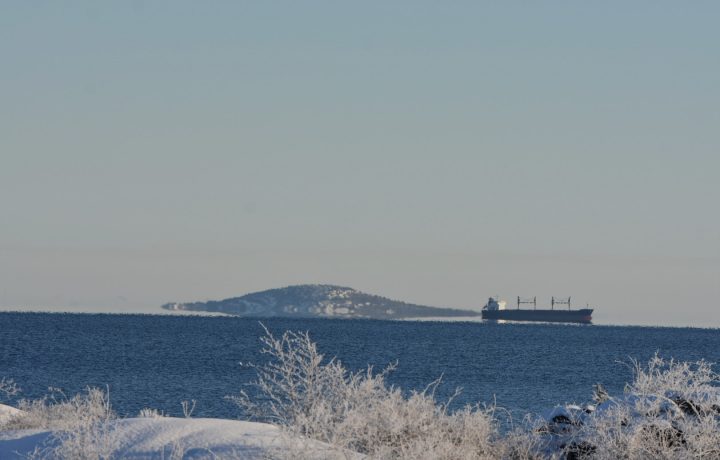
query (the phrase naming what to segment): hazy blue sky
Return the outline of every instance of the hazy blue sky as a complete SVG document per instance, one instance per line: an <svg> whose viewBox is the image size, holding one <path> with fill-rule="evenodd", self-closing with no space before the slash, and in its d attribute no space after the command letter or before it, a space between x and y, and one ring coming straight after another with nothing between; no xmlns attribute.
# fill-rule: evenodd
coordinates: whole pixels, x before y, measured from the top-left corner
<svg viewBox="0 0 720 460"><path fill-rule="evenodd" d="M192 2L16 2L0 5L0 306L4 309L53 307L67 310L156 311L164 301L221 298L294 283L333 283L422 304L479 309L489 295L570 296L595 305L597 322L720 326L720 35L718 2Z"/></svg>

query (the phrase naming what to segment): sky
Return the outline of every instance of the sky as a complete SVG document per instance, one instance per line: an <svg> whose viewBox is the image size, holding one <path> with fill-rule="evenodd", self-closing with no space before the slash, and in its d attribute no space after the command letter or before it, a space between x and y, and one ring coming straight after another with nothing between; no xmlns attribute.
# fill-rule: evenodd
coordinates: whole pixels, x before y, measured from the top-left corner
<svg viewBox="0 0 720 460"><path fill-rule="evenodd" d="M597 323L720 327L720 35L718 2L442 2L430 1L336 2L92 2L9 1L0 6L0 309L157 313L164 302L218 299L291 284L330 283L419 304L480 310L488 297L536 296L546 304L552 296L572 296L577 305L594 305Z"/></svg>

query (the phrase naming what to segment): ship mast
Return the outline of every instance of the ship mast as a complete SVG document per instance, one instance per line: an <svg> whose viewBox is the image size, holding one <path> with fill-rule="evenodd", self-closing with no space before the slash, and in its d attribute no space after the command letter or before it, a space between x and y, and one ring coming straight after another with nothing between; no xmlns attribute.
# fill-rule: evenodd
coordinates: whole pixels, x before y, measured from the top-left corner
<svg viewBox="0 0 720 460"><path fill-rule="evenodd" d="M562 305L567 305L569 311L571 308L571 297L567 297L567 300L563 300L566 298L555 299L554 295L551 300L551 309L554 310L554 306L555 304Z"/></svg>
<svg viewBox="0 0 720 460"><path fill-rule="evenodd" d="M533 297L532 300L530 298L522 299L519 295L517 298L517 308L519 311L521 303L522 304L533 304L533 309L536 309L536 297Z"/></svg>

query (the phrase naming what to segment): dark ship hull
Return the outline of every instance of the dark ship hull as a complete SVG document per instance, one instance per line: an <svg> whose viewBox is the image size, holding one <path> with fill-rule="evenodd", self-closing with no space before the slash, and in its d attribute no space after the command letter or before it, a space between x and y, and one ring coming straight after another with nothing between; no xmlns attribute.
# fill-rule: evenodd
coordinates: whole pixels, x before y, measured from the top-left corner
<svg viewBox="0 0 720 460"><path fill-rule="evenodd" d="M482 312L482 319L491 320L526 321L549 322L574 323L591 323L592 317L593 309L566 310L528 309L510 309L494 310L484 309Z"/></svg>

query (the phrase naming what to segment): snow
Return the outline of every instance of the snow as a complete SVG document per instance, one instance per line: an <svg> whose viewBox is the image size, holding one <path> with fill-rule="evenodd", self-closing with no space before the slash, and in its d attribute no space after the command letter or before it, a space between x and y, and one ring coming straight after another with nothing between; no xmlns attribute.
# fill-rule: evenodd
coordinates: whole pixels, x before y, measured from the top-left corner
<svg viewBox="0 0 720 460"><path fill-rule="evenodd" d="M0 426L10 420L13 416L21 413L21 411L13 407L5 405L0 404Z"/></svg>
<svg viewBox="0 0 720 460"><path fill-rule="evenodd" d="M239 459L296 458L299 452L305 459L347 459L348 455L321 442L288 437L277 427L269 424L245 421L203 418L185 418L155 417L151 418L129 418L113 421L112 435L118 446L115 452L118 458L140 460L179 458L188 459L222 458ZM0 459L24 459L37 447L52 446L53 440L51 430L26 430L0 431ZM10 417L20 411L12 407L0 405L0 417Z"/></svg>

